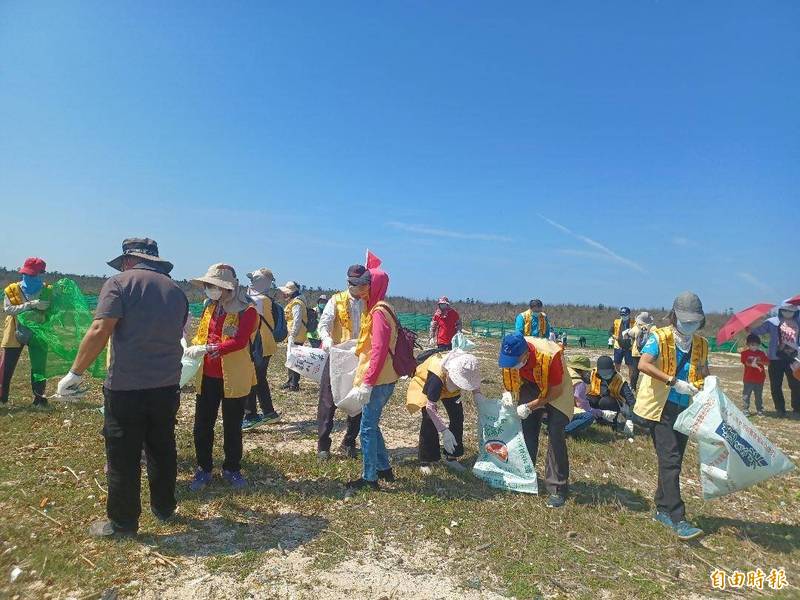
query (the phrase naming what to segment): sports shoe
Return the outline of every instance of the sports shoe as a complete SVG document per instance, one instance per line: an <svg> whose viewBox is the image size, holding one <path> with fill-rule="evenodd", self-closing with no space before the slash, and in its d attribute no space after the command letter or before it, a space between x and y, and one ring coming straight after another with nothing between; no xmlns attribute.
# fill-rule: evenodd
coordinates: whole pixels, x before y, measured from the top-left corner
<svg viewBox="0 0 800 600"><path fill-rule="evenodd" d="M378 470L377 475L379 480L383 480L389 482L395 482L395 476L393 472L392 468L384 470Z"/></svg>
<svg viewBox="0 0 800 600"><path fill-rule="evenodd" d="M233 471L223 470L222 474L224 479L229 485L235 489L242 489L247 487L248 483L246 479L242 476L240 471Z"/></svg>
<svg viewBox="0 0 800 600"><path fill-rule="evenodd" d="M162 523L167 523L173 520L176 516L178 512L178 507L177 507L167 514L162 513L155 509L156 508L151 507L151 511L153 515L156 519Z"/></svg>
<svg viewBox="0 0 800 600"><path fill-rule="evenodd" d="M93 537L112 538L127 538L135 536L137 532L130 530L119 529L112 521L107 519L94 522L89 528L89 535Z"/></svg>
<svg viewBox="0 0 800 600"><path fill-rule="evenodd" d="M196 471L193 479L189 486L190 491L194 492L201 491L211 483L212 479L212 473L204 471L202 468L198 467Z"/></svg>
<svg viewBox="0 0 800 600"><path fill-rule="evenodd" d="M349 446L341 445L339 448L340 453L344 455L347 458L353 459L358 458L358 449L354 446Z"/></svg>
<svg viewBox="0 0 800 600"><path fill-rule="evenodd" d="M326 461L330 459L331 455L330 451L324 450L322 450L317 452L317 457L318 461Z"/></svg>
<svg viewBox="0 0 800 600"><path fill-rule="evenodd" d="M704 534L703 530L692 525L687 521L684 520L674 525L674 530L678 538L683 541L688 541L699 537Z"/></svg>
<svg viewBox="0 0 800 600"><path fill-rule="evenodd" d="M447 468L459 473L466 472L466 467L457 460L448 458L444 462L444 464Z"/></svg>
<svg viewBox="0 0 800 600"><path fill-rule="evenodd" d="M656 521L673 530L675 526L669 514L660 511L656 511L656 512L653 518Z"/></svg>
<svg viewBox="0 0 800 600"><path fill-rule="evenodd" d="M561 494L551 494L545 503L546 508L560 508L564 506L566 502L565 496Z"/></svg>
<svg viewBox="0 0 800 600"><path fill-rule="evenodd" d="M273 410L273 411L264 414L262 418L262 423L267 424L274 423L280 421L280 416L277 412Z"/></svg>
<svg viewBox="0 0 800 600"><path fill-rule="evenodd" d="M42 397L35 397L32 403L33 408L46 408L49 406L48 401L46 398Z"/></svg>
<svg viewBox="0 0 800 600"><path fill-rule="evenodd" d="M346 488L345 497L348 498L353 496L363 489L368 489L374 491L378 491L380 488L377 481L368 481L360 477L359 479L351 481L346 484Z"/></svg>
<svg viewBox="0 0 800 600"><path fill-rule="evenodd" d="M241 428L243 432L260 424L264 421L264 415L256 414L250 417L246 417L243 419Z"/></svg>
<svg viewBox="0 0 800 600"><path fill-rule="evenodd" d="M757 414L757 416L761 417L765 416L765 414L763 410L758 410L756 414Z"/></svg>

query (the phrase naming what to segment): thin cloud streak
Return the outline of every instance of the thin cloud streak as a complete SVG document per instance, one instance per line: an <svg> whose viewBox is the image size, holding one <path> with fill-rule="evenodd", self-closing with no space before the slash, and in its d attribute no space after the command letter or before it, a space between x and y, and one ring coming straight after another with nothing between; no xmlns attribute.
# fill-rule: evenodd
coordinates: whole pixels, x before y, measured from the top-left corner
<svg viewBox="0 0 800 600"><path fill-rule="evenodd" d="M514 241L510 237L484 233L474 233L460 232L452 230L433 228L394 221L391 221L386 224L393 228L422 235L455 239L486 241L496 241L509 242Z"/></svg>
<svg viewBox="0 0 800 600"><path fill-rule="evenodd" d="M646 269L634 261L623 257L594 239L588 237L574 232L568 228L540 214L540 218L561 231L583 242L599 252L591 253L595 258L606 258L642 273L647 273Z"/></svg>
<svg viewBox="0 0 800 600"><path fill-rule="evenodd" d="M739 272L738 275L742 280L750 284L763 292L773 295L775 294L775 290L770 286L764 282L760 280L752 274L748 272Z"/></svg>

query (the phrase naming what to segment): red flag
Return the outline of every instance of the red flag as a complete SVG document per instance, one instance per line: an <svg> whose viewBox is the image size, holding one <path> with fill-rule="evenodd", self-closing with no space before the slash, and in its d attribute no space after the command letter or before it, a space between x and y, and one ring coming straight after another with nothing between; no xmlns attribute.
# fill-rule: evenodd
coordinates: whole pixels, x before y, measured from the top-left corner
<svg viewBox="0 0 800 600"><path fill-rule="evenodd" d="M368 249L367 248L366 255L366 260L365 265L367 269L371 269L380 267L382 263L381 259L379 258Z"/></svg>

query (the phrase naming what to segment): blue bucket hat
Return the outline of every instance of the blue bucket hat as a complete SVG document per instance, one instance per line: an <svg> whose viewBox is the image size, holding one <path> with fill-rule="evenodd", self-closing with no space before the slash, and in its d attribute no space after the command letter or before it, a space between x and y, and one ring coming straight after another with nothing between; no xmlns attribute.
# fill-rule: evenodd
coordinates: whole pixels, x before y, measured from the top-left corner
<svg viewBox="0 0 800 600"><path fill-rule="evenodd" d="M505 335L501 343L498 365L502 368L513 368L519 361L520 357L529 351L528 345L521 333L517 332Z"/></svg>

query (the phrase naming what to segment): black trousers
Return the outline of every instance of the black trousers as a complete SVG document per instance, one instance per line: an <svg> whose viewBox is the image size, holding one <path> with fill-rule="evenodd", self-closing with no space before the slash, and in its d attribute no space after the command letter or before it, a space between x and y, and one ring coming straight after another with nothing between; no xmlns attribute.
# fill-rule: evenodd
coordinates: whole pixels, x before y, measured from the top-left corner
<svg viewBox="0 0 800 600"><path fill-rule="evenodd" d="M632 362L629 366L629 373L630 381L629 383L632 390L635 394L638 383L639 375L639 367L640 356L632 356Z"/></svg>
<svg viewBox="0 0 800 600"><path fill-rule="evenodd" d="M423 407L419 436L419 447L418 454L420 463L424 465L441 460L440 440L438 432L426 409ZM446 457L460 457L464 455L463 436L464 414L463 404L457 398L450 398L441 400L449 419L448 427L456 439L456 447L452 454L445 451Z"/></svg>
<svg viewBox="0 0 800 600"><path fill-rule="evenodd" d="M257 384L251 390L250 394L246 397L244 413L246 417L253 417L258 413L257 402L260 407L263 414L274 412L274 408L271 396L271 392L267 378L267 373L269 364L271 357L268 356L264 358L264 364L259 365L255 365L255 369Z"/></svg>
<svg viewBox="0 0 800 600"><path fill-rule="evenodd" d="M452 343L447 343L449 344L438 344L437 347L437 351L447 351L452 350Z"/></svg>
<svg viewBox="0 0 800 600"><path fill-rule="evenodd" d="M9 398L11 380L24 347L11 347L0 349L0 403L6 403ZM31 377L31 388L33 392L35 401L46 401L45 397L46 381L36 381L33 376L33 371Z"/></svg>
<svg viewBox="0 0 800 600"><path fill-rule="evenodd" d="M300 373L287 368L287 382L290 387L298 387L300 382Z"/></svg>
<svg viewBox="0 0 800 600"><path fill-rule="evenodd" d="M552 494L564 494L568 493L569 463L567 450L565 429L570 419L560 411L548 403L542 408L536 410L528 417L522 420L522 431L531 460L535 465L538 452L539 435L543 416L547 413L548 423L548 447L545 471L545 481L548 492ZM539 393L538 385L525 381L521 387L518 404L526 404L538 398Z"/></svg>
<svg viewBox="0 0 800 600"><path fill-rule="evenodd" d="M152 509L162 515L169 515L175 510L177 503L175 495L177 468L177 458L175 434L176 418L180 400L180 388L176 385L162 388L130 391L115 391L104 388L104 418L103 435L105 439L108 490L107 515L117 528L137 532L141 508L141 457L143 446L146 450L148 481Z"/></svg>
<svg viewBox="0 0 800 600"><path fill-rule="evenodd" d="M197 397L193 432L196 455L198 466L207 472L211 472L213 468L212 454L214 438L214 429L220 406L222 404L223 432L224 438L223 445L225 458L223 464L223 469L229 471L239 471L241 467L241 461L243 449L241 425L244 413L244 401L246 397L234 398L225 398L223 379L204 376L202 381L200 393Z"/></svg>
<svg viewBox="0 0 800 600"><path fill-rule="evenodd" d="M687 436L672 429L678 416L685 408L667 400L659 422L650 422L650 429L658 464L658 481L654 499L658 511L669 514L675 524L685 519L685 508L680 491L680 476L684 454L688 439Z"/></svg>
<svg viewBox="0 0 800 600"><path fill-rule="evenodd" d="M783 359L776 359L769 362L768 369L772 399L776 410L780 413L784 413L786 408L783 390L783 381L785 375L787 378L790 390L790 401L793 410L800 412L800 382L792 374L789 360Z"/></svg>
<svg viewBox="0 0 800 600"><path fill-rule="evenodd" d="M331 436L336 408L333 399L330 380L330 363L328 358L322 372L319 395L317 419L318 425L318 438L317 447L318 451L329 451L332 443ZM347 427L342 446L355 448L360 429L361 413L353 417L347 416Z"/></svg>

